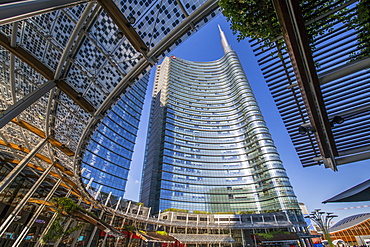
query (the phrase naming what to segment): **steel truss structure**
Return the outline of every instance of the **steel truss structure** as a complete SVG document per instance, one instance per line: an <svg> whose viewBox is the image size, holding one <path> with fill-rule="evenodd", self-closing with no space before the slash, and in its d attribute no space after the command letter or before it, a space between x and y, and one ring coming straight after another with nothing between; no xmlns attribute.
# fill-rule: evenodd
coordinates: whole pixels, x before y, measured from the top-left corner
<svg viewBox="0 0 370 247"><path fill-rule="evenodd" d="M333 14L349 14L350 18L355 18L359 1L332 1L329 6L322 7L323 2L312 3L303 8L299 5L298 1L280 0L273 1L283 32L283 36L276 39L284 39L283 46L277 46L278 41L268 47L255 40L251 42L255 55L287 129L304 167L324 164L325 168L329 168L336 171L338 165L369 159L370 115L369 92L370 78L368 70L370 66L370 58L364 52L364 47L368 46L369 40L360 40L361 26L367 23L352 24L348 21L330 19ZM309 43L308 29L316 29L319 34Z"/></svg>
<svg viewBox="0 0 370 247"><path fill-rule="evenodd" d="M117 213L123 200L99 191L87 191L92 187L81 182L81 160L92 135L103 118L112 110L112 106L136 83L146 77L152 66L160 59L218 13L218 5L216 0L200 1L113 1L109 0L95 1L66 0L60 1L38 0L36 1L9 1L0 5L0 80L1 88L0 139L2 168L0 186L0 194L4 202L8 203L2 211L0 233L2 237L24 211L32 209L32 219L27 219L27 223L14 242L15 247L20 245L37 219L53 208L47 202L53 197L71 197L90 210L98 209L102 212L97 218L81 215L79 216L96 226L91 233L93 237L98 227L122 238L121 233L112 227L114 218L120 218L123 225L127 216ZM102 223L102 218L111 224ZM38 245L44 232L40 234Z"/></svg>

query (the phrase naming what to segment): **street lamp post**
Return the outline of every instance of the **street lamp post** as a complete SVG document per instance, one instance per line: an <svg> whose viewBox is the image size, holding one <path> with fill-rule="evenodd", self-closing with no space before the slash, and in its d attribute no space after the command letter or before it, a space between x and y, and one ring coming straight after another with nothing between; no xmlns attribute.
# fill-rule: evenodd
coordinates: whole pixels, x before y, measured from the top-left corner
<svg viewBox="0 0 370 247"><path fill-rule="evenodd" d="M333 215L333 213L326 213L321 211L321 209L316 209L309 214L310 215L305 216L305 218L308 218L314 221L320 227L323 232L325 237L328 242L330 247L334 247L334 246L330 237L330 235L328 231L330 224L333 218L338 217L337 215Z"/></svg>

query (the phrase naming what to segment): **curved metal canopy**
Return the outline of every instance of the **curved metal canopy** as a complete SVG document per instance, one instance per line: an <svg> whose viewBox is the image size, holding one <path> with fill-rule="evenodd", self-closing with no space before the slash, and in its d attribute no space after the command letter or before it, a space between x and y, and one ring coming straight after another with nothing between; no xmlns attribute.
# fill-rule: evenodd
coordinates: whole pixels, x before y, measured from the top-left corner
<svg viewBox="0 0 370 247"><path fill-rule="evenodd" d="M370 201L370 179L368 180L363 182L349 189L338 194L333 197L322 202L322 203L337 202L355 202L366 201Z"/></svg>
<svg viewBox="0 0 370 247"><path fill-rule="evenodd" d="M15 1L0 5L0 87L1 91L0 106L0 151L2 160L15 164L15 168L0 182L0 192L4 190L23 169L31 164L38 168L34 172L43 171L52 163L57 169L58 176L67 177L69 182L85 193L80 177L80 163L82 154L94 130L120 96L134 83L140 80L159 59L193 33L197 27L201 26L218 13L218 5L216 0L183 2L179 1L77 1L65 0L61 1L43 0L34 1Z"/></svg>
<svg viewBox="0 0 370 247"><path fill-rule="evenodd" d="M369 144L370 130L370 117L369 91L370 79L368 71L370 64L369 55L365 48L368 44L368 39L361 38L366 28L366 20L360 18L359 0L320 2L303 2L287 0L273 0L279 21L283 30L283 35L267 46L256 40L250 41L263 74L302 164L305 167L322 164L327 168L337 171L339 165L370 159L370 148ZM308 34L307 30L315 30L318 34ZM357 21L352 23L343 16ZM341 16L336 19L332 16Z"/></svg>

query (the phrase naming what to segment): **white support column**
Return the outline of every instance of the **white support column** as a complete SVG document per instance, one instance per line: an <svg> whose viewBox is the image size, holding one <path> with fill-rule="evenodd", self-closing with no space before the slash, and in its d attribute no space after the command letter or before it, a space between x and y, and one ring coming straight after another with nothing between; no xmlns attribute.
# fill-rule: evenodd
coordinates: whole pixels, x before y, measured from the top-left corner
<svg viewBox="0 0 370 247"><path fill-rule="evenodd" d="M64 233L69 227L73 219L72 218L71 216L65 224L63 229ZM54 246L59 246L59 244L62 239L63 238L59 238L59 239L55 241ZM78 201L77 205L80 205L82 201L82 200L81 196Z"/></svg>
<svg viewBox="0 0 370 247"><path fill-rule="evenodd" d="M112 192L110 192L108 196L104 205L107 206L108 203L112 194Z"/></svg>
<svg viewBox="0 0 370 247"><path fill-rule="evenodd" d="M159 210L157 223L156 226L156 230L158 230L158 227L161 214L161 210Z"/></svg>
<svg viewBox="0 0 370 247"><path fill-rule="evenodd" d="M107 233L104 237L103 243L102 243L101 247L104 247L106 242L106 240L108 236L108 235ZM120 197L116 205L115 211L117 211L121 201L121 197ZM112 216L111 222L110 220L110 225L112 225L114 221L115 215L114 213Z"/></svg>
<svg viewBox="0 0 370 247"><path fill-rule="evenodd" d="M32 217L19 235L18 237L13 244L14 247L19 246L24 238L31 228L35 221L39 216L44 209L45 208L45 204L41 204L33 215ZM49 201L59 186L62 181L62 179L59 179L55 184L51 190L45 198L45 201Z"/></svg>
<svg viewBox="0 0 370 247"><path fill-rule="evenodd" d="M145 226L144 230L146 231L147 229L149 217L150 217L151 207L149 207L147 217L146 219ZM141 247L142 245L142 239L141 241Z"/></svg>
<svg viewBox="0 0 370 247"><path fill-rule="evenodd" d="M82 176L85 171L86 171L86 167L84 167L85 168L82 168L80 173L81 173Z"/></svg>
<svg viewBox="0 0 370 247"><path fill-rule="evenodd" d="M17 166L14 167L12 171L8 173L8 174L0 183L0 193L4 192L3 191L16 177L25 167L29 162L38 152L45 144L47 141L48 140L44 139L23 159Z"/></svg>
<svg viewBox="0 0 370 247"><path fill-rule="evenodd" d="M244 236L243 229L240 229L241 231L242 243L243 247L245 247L245 241Z"/></svg>
<svg viewBox="0 0 370 247"><path fill-rule="evenodd" d="M149 219L151 210L151 208L150 206L148 212L147 217L147 221Z"/></svg>
<svg viewBox="0 0 370 247"><path fill-rule="evenodd" d="M256 237L255 230L253 227L253 234L254 242L254 246L257 247L257 242Z"/></svg>
<svg viewBox="0 0 370 247"><path fill-rule="evenodd" d="M123 219L122 223L121 228L123 228L126 220L126 218L123 218ZM115 247L117 247L118 246L119 238L117 238L115 245ZM131 201L129 201L129 204L127 209L126 212L128 212L128 210L131 204Z"/></svg>
<svg viewBox="0 0 370 247"><path fill-rule="evenodd" d="M50 135L52 135L50 130L50 126L51 110L52 105L55 94L56 88L53 88L50 93L49 96L46 112L45 125L45 134L46 138L49 138ZM52 152L52 148L48 144L49 152L50 157L53 157ZM53 161L54 163L54 160Z"/></svg>
<svg viewBox="0 0 370 247"><path fill-rule="evenodd" d="M56 84L54 80L52 80L44 84L40 87L21 99L11 106L9 107L4 111L0 113L0 128L4 127L4 126L14 118L16 117L27 108L43 96L53 88L57 85Z"/></svg>
<svg viewBox="0 0 370 247"><path fill-rule="evenodd" d="M99 188L94 197L95 200L97 200L100 194L102 187L102 185L100 185ZM92 209L92 208L91 207L91 209Z"/></svg>
<svg viewBox="0 0 370 247"><path fill-rule="evenodd" d="M43 173L36 182L21 200L2 224L0 227L0 236L4 234L4 233L13 221L14 219L17 215L22 209L29 199L34 193L45 179L48 175L50 171L53 167L53 165L50 165Z"/></svg>
<svg viewBox="0 0 370 247"><path fill-rule="evenodd" d="M42 246L42 245L41 241L43 236L47 233L50 228L52 223L53 223L57 216L57 213L54 213L54 214L51 219L50 219L48 224L45 228L42 233L37 240L37 242L34 247L38 247ZM66 198L68 198L69 197L71 193L71 188L67 193L65 197Z"/></svg>
<svg viewBox="0 0 370 247"><path fill-rule="evenodd" d="M92 176L91 178L86 186L86 190L89 190L94 179Z"/></svg>
<svg viewBox="0 0 370 247"><path fill-rule="evenodd" d="M131 205L131 201L129 201L126 211L126 216L128 213Z"/></svg>
<svg viewBox="0 0 370 247"><path fill-rule="evenodd" d="M9 68L9 74L10 84L12 99L12 104L15 104L16 102L16 95L15 76L15 55L12 53L10 53ZM17 33L18 22L14 22L12 25L11 45L11 47L16 47Z"/></svg>
<svg viewBox="0 0 370 247"><path fill-rule="evenodd" d="M172 228L172 224L173 220L174 212L171 212L171 223L169 227L170 230L168 231L171 232Z"/></svg>
<svg viewBox="0 0 370 247"><path fill-rule="evenodd" d="M96 201L98 197L102 188L102 185L100 185L98 190L94 196L94 198ZM75 247L77 244L77 240L79 239L75 238L72 243L71 246L71 247ZM76 235L79 236L81 235L81 233L85 227L82 228L78 231ZM88 210L89 212L90 210L90 213L94 206L92 201L91 204ZM92 182L92 179L91 179L87 187L89 187L90 182Z"/></svg>
<svg viewBox="0 0 370 247"><path fill-rule="evenodd" d="M87 247L90 247L95 235L96 231L97 231L97 227L95 225L94 228L91 234L88 242ZM107 205L112 194L112 192L110 192L104 205L104 206L108 206ZM102 218L104 213L104 209L102 209L101 214L100 212L99 219L101 219ZM105 234L108 235L108 233Z"/></svg>
<svg viewBox="0 0 370 247"><path fill-rule="evenodd" d="M59 79L65 62L70 54L71 49L76 40L77 37L83 27L86 20L91 13L92 10L96 3L94 2L89 2L91 3L87 4L84 10L75 26L74 30L70 36L68 41L60 58L59 61L57 68L55 72L54 79Z"/></svg>
<svg viewBox="0 0 370 247"><path fill-rule="evenodd" d="M88 1L76 0L57 0L59 1L51 0L34 0L32 1L12 1L12 3L2 4L0 11L0 25L7 24L19 20L25 19L34 16L46 13L57 10L63 8L70 7L74 5L81 4Z"/></svg>

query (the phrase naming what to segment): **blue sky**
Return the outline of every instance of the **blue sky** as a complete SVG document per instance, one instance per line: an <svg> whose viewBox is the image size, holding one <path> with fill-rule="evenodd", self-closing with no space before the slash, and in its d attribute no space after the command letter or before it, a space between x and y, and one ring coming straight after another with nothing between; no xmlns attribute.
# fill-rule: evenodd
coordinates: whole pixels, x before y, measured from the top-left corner
<svg viewBox="0 0 370 247"><path fill-rule="evenodd" d="M339 216L334 222L350 215L361 213L369 212L370 208L365 208L345 210L337 210L341 208L358 206L370 204L370 202L354 203L336 203L322 204L321 202L369 178L369 160L340 166L338 168L339 172L334 172L321 166L303 168L300 162L265 82L259 67L250 47L246 40L239 42L229 29L229 24L222 15L219 15L174 50L170 54L187 60L200 61L210 61L218 59L223 56L223 51L221 46L219 33L217 25L220 25L234 51L236 51L242 64L272 136L299 202L305 203L309 211L319 208L327 212L333 212ZM152 88L150 85L148 92L142 118L140 124L139 131L129 178L126 189L126 198L131 200L138 201L143 160L145 149L147 122L151 97Z"/></svg>

